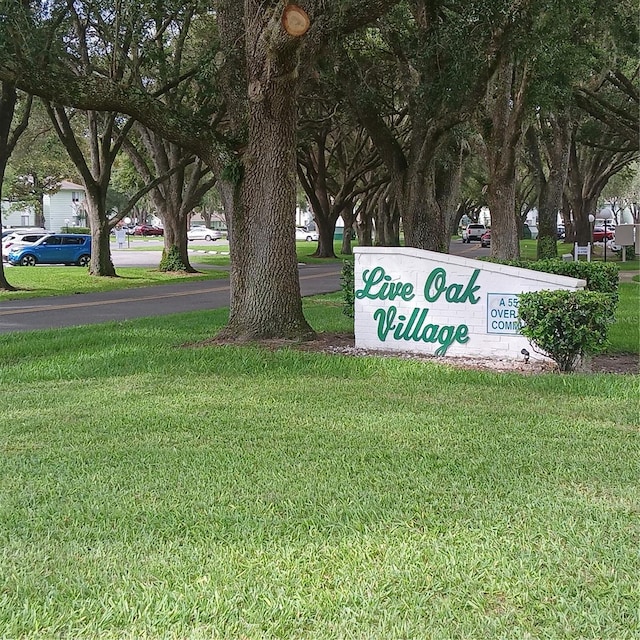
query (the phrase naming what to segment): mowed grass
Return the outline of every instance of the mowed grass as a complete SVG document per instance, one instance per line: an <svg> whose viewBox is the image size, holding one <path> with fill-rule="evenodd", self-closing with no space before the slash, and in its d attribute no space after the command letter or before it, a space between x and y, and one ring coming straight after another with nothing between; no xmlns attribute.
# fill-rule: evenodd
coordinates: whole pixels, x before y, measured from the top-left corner
<svg viewBox="0 0 640 640"><path fill-rule="evenodd" d="M640 441L637 375L526 375L457 370L435 362L328 355L254 347L207 346L203 343L227 320L223 310L106 325L0 336L0 380L4 403L0 427L0 638L138 639L287 638L331 639L576 638L631 639L639 637L640 567ZM318 330L349 330L352 322L341 314L339 294L304 301L307 317Z"/></svg>
<svg viewBox="0 0 640 640"><path fill-rule="evenodd" d="M86 268L68 266L24 267L5 267L5 274L9 283L17 289L16 291L0 291L0 301L52 296L109 291L162 284L171 284L186 280L205 280L228 277L228 272L211 270L193 274L177 272L162 272L155 269L135 267L120 267L116 269L117 277L113 278L98 277L89 275Z"/></svg>
<svg viewBox="0 0 640 640"><path fill-rule="evenodd" d="M640 349L640 281L620 282L619 287L619 297L615 316L615 322L609 329L608 335L609 343L607 353L637 353Z"/></svg>

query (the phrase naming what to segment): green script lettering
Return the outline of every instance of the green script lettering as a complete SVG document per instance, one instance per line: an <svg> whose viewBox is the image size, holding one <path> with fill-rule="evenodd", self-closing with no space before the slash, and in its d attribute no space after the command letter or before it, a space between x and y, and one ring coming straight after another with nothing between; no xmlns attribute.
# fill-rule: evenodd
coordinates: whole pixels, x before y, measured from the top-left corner
<svg viewBox="0 0 640 640"><path fill-rule="evenodd" d="M414 298L413 286L411 283L395 282L391 282L392 278L388 275L382 267L378 266L371 270L365 270L363 273L363 288L356 290L355 294L356 298L361 299L365 298L369 299L392 300L399 298L407 302Z"/></svg>
<svg viewBox="0 0 640 640"><path fill-rule="evenodd" d="M478 303L480 298L475 295L481 286L475 284L480 272L479 269L474 270L473 274L463 291L463 284L455 283L447 286L446 277L446 273L443 268L439 267L430 272L425 283L424 290L424 296L427 301L432 302L436 302L443 293L446 300L451 303L463 303L468 301L472 304Z"/></svg>
<svg viewBox="0 0 640 640"><path fill-rule="evenodd" d="M395 305L387 308L379 308L374 311L373 318L377 323L377 335L380 342L385 342L390 332L395 340L431 343L436 343L441 346L435 351L435 355L440 356L445 355L449 347L454 343L464 344L469 341L468 326L464 324L456 325L441 325L427 323L428 309L414 308L408 320L406 316L398 313Z"/></svg>

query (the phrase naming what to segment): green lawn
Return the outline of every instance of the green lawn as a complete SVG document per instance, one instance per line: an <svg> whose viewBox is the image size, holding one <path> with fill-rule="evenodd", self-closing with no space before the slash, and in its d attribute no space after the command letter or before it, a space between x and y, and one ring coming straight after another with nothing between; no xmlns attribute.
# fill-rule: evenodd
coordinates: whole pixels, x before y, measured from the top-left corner
<svg viewBox="0 0 640 640"><path fill-rule="evenodd" d="M616 353L622 352L629 353L637 353L640 348L640 298L639 293L640 283L636 282L620 283L619 288L620 295L616 311L616 322L611 326L608 335L610 344L607 352Z"/></svg>
<svg viewBox="0 0 640 640"><path fill-rule="evenodd" d="M59 295L66 295L116 290L137 287L151 286L158 284L169 284L183 280L205 280L228 277L228 273L224 271L207 270L198 274L174 273L161 272L154 269L144 268L122 267L117 269L118 278L91 277L85 268L48 266L41 268L18 267L6 269L7 280L18 290L14 291L0 291L0 301Z"/></svg>
<svg viewBox="0 0 640 640"><path fill-rule="evenodd" d="M0 637L37 639L361 639L634 639L639 637L640 444L637 375L527 375L462 371L434 362L332 356L289 350L201 345L227 318L224 310L88 327L0 336L0 380L4 401L0 431ZM305 300L306 315L317 330L350 331L351 321L341 314L339 294ZM638 285L631 283L620 294L638 325Z"/></svg>

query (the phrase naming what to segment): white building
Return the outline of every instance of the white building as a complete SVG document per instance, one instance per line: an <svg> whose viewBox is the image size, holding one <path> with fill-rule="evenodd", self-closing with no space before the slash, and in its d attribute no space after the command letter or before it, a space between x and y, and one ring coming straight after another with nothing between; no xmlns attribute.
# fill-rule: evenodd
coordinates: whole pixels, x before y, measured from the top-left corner
<svg viewBox="0 0 640 640"><path fill-rule="evenodd" d="M62 181L60 188L56 193L44 196L44 209L45 227L49 230L59 232L63 227L72 226L87 226L86 216L84 207L85 191L83 186L67 181Z"/></svg>
<svg viewBox="0 0 640 640"><path fill-rule="evenodd" d="M44 227L48 230L58 232L64 227L71 226L87 226L84 210L85 191L84 187L69 181L62 181L59 190L52 194L43 196ZM30 205L20 209L15 203L2 202L2 228L12 228L36 226L36 217L34 208Z"/></svg>

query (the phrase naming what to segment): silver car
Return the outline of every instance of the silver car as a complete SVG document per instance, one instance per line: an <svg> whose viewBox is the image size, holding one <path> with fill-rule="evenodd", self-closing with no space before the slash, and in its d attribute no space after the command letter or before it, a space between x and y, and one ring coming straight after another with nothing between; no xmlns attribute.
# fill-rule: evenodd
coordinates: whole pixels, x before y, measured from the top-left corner
<svg viewBox="0 0 640 640"><path fill-rule="evenodd" d="M214 241L222 238L222 232L218 230L211 229L203 226L198 226L190 229L187 233L187 239L190 241L197 240Z"/></svg>

